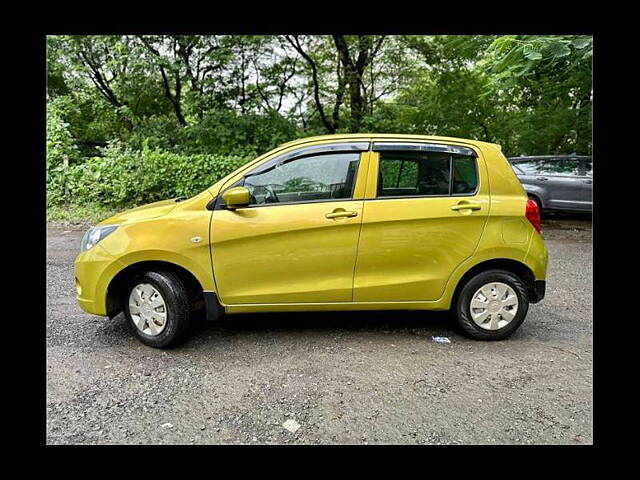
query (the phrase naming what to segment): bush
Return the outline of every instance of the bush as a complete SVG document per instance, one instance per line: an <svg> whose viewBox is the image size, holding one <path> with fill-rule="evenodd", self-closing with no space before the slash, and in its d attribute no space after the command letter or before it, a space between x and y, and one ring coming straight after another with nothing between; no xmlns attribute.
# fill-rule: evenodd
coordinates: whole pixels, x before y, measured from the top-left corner
<svg viewBox="0 0 640 480"><path fill-rule="evenodd" d="M60 98L47 103L47 162L48 170L62 165L65 157L71 162L75 160L78 154L78 148L72 135L70 132L69 125L64 118L69 103Z"/></svg>
<svg viewBox="0 0 640 480"><path fill-rule="evenodd" d="M299 138L300 133L294 124L275 112L267 114L257 114L249 113L241 115L231 111L214 110L207 113L202 120L179 130L176 146L182 151L192 154L210 152L222 152L237 155L244 155L268 151L283 143Z"/></svg>
<svg viewBox="0 0 640 480"><path fill-rule="evenodd" d="M139 152L113 145L104 150L104 156L90 158L85 163L70 166L67 170L60 167L51 169L48 179L48 207L57 207L70 203L77 206L94 205L103 208L121 209L159 200L197 194L254 157L245 157L226 155L182 155L155 149L144 148ZM64 191L65 181L68 189L68 195Z"/></svg>
<svg viewBox="0 0 640 480"><path fill-rule="evenodd" d="M133 149L142 149L145 144L152 148L190 155L215 153L245 156L258 156L254 153L267 151L283 143L300 137L301 133L292 122L276 112L264 114L249 113L242 115L232 111L220 110L211 110L201 119L190 117L188 126L182 128L172 116L155 115L135 120L135 127L131 133L118 136L112 135L108 138L120 138Z"/></svg>

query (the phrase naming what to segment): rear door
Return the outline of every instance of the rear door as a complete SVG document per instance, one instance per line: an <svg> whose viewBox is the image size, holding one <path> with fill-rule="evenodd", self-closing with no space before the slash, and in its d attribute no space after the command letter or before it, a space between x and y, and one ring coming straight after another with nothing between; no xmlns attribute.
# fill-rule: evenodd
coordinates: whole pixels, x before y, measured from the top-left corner
<svg viewBox="0 0 640 480"><path fill-rule="evenodd" d="M485 164L478 151L468 147L440 144L392 142L375 142L371 156L354 281L354 301L359 302L436 300L442 295L447 281L453 270L473 253L480 239L489 211L489 190Z"/></svg>

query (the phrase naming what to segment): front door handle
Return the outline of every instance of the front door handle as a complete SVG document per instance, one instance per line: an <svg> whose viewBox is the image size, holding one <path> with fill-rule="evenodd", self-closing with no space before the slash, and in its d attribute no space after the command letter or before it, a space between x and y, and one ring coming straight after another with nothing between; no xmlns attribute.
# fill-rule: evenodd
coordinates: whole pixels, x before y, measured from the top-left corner
<svg viewBox="0 0 640 480"><path fill-rule="evenodd" d="M482 209L480 204L466 203L461 203L456 205L451 206L451 210L457 211L462 210L478 210Z"/></svg>
<svg viewBox="0 0 640 480"><path fill-rule="evenodd" d="M347 211L341 210L343 211L336 211L329 213L325 214L326 219L331 219L343 217L353 217L357 216L357 212L353 211Z"/></svg>
<svg viewBox="0 0 640 480"><path fill-rule="evenodd" d="M585 180L585 183L587 184L591 184L594 182L591 180Z"/></svg>
<svg viewBox="0 0 640 480"><path fill-rule="evenodd" d="M546 177L537 177L537 180L540 181L548 181L548 178Z"/></svg>

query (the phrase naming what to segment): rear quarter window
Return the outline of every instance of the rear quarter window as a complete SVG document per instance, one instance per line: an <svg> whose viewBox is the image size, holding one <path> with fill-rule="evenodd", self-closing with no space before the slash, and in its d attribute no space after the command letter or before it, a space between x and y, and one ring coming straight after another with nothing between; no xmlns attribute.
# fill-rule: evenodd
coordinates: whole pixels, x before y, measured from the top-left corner
<svg viewBox="0 0 640 480"><path fill-rule="evenodd" d="M475 158L469 157L455 157L453 160L453 185L452 194L467 194L472 193L477 189L478 181L477 168Z"/></svg>

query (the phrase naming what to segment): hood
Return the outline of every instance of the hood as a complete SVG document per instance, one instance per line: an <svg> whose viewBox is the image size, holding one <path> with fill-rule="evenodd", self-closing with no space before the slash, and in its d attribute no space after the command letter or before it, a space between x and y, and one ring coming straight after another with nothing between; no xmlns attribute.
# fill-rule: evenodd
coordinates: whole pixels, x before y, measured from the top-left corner
<svg viewBox="0 0 640 480"><path fill-rule="evenodd" d="M151 203L124 211L100 222L98 225L102 225L122 223L126 221L148 219L165 215L175 208L177 204L176 199L170 199Z"/></svg>

